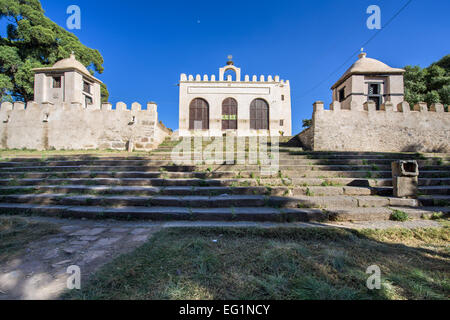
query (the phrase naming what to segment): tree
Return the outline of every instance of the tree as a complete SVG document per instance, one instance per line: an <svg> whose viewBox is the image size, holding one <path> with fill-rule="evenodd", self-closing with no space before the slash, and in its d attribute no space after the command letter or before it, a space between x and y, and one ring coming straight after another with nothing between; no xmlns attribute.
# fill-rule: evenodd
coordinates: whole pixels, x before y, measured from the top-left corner
<svg viewBox="0 0 450 320"><path fill-rule="evenodd" d="M58 61L69 57L73 51L78 60L85 65L92 74L96 72L100 73L104 72L103 59L99 51L84 46L75 35L62 28L45 16L39 0L0 0L0 20L4 19L8 21L6 28L6 37L0 36L0 101L10 100L33 101L34 79L33 68L46 67L51 66ZM102 101L107 102L109 94L107 88L102 86Z"/></svg>
<svg viewBox="0 0 450 320"><path fill-rule="evenodd" d="M302 121L302 124L303 128L310 128L312 125L312 119L306 119Z"/></svg>
<svg viewBox="0 0 450 320"><path fill-rule="evenodd" d="M412 107L417 103L423 101L430 105L434 103L442 103L447 109L450 104L450 55L447 55L437 62L423 69L418 66L409 66L405 67L406 72L404 77L405 85L405 99L410 105Z"/></svg>

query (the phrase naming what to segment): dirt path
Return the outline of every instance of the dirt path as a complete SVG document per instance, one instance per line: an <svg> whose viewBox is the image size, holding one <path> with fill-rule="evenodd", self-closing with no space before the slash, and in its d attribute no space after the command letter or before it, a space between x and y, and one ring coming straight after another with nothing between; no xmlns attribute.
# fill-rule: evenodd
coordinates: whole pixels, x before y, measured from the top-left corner
<svg viewBox="0 0 450 320"><path fill-rule="evenodd" d="M0 262L0 300L21 299L36 299L41 300L58 299L67 287L67 280L70 275L66 272L69 266L78 266L81 271L81 285L87 281L98 269L118 256L131 251L143 244L155 233L163 228L184 227L274 227L284 226L305 228L316 227L338 227L358 229L373 228L382 229L396 227L408 228L427 227L440 227L438 222L421 220L402 223L389 221L377 222L332 224L302 223L289 224L233 222L229 223L211 222L138 222L100 221L75 220L31 217L21 217L30 220L51 223L60 226L60 233L51 235L33 243L26 248L26 254L17 259Z"/></svg>
<svg viewBox="0 0 450 320"><path fill-rule="evenodd" d="M67 267L74 265L80 267L81 275L81 285L99 268L120 255L131 251L148 240L150 236L159 230L161 226L157 224L141 225L116 222L98 222L75 220L28 218L35 220L44 221L60 225L61 232L44 238L39 241L33 243L26 248L26 254L20 258L5 262L0 262L0 300L8 299L28 299L37 300L57 299L66 288L68 276Z"/></svg>

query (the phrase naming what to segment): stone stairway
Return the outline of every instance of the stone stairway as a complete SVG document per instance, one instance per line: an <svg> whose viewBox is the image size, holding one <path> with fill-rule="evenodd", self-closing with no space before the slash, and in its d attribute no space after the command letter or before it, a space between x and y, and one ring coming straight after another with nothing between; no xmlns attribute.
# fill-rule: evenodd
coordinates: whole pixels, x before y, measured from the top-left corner
<svg viewBox="0 0 450 320"><path fill-rule="evenodd" d="M0 210L4 213L25 213L67 217L164 220L249 221L267 221L280 222L337 220L348 221L387 220L395 209L407 212L411 218L429 217L435 212L450 213L450 154L423 155L410 153L306 152L282 143L280 149L279 171L269 176L261 174L261 165L219 165L191 164L176 165L171 158L171 151L179 141L166 141L156 151L144 156L127 156L111 154L88 156L56 156L47 159L30 157L3 159L0 163ZM419 196L416 200L392 198L391 161L415 159L420 165Z"/></svg>

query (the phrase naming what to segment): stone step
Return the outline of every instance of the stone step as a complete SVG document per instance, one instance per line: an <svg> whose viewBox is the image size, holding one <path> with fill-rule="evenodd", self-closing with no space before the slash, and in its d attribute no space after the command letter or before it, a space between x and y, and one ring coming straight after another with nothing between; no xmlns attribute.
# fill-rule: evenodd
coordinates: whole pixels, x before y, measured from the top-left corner
<svg viewBox="0 0 450 320"><path fill-rule="evenodd" d="M432 206L443 207L450 207L450 196L448 195L425 195L423 196L419 196L419 200L422 205L427 206L434 207Z"/></svg>
<svg viewBox="0 0 450 320"><path fill-rule="evenodd" d="M51 194L26 194L0 195L0 202L13 203L23 203L49 205L66 205L89 206L93 205L110 206L162 206L219 208L222 207L262 207L267 206L281 208L324 208L347 207L373 207L396 206L405 206L414 207L419 205L418 201L414 199L403 199L372 196L308 196L286 197L267 196L257 195L237 195L205 196L118 196L84 195Z"/></svg>
<svg viewBox="0 0 450 320"><path fill-rule="evenodd" d="M287 180L289 180L291 184L299 186L320 186L318 185L327 186L348 186L371 187L392 187L392 178L369 179L347 178L292 178ZM419 177L419 186L435 186L450 185L450 178L427 178Z"/></svg>
<svg viewBox="0 0 450 320"><path fill-rule="evenodd" d="M430 156L425 155L409 154L400 154L390 153L380 154L358 153L339 153L327 154L315 153L295 152L284 150L280 147L280 152L287 151L290 155L304 157L310 159L368 159L385 159L408 160L423 160L432 159L436 160L441 159L448 162L450 158L449 154L430 155Z"/></svg>
<svg viewBox="0 0 450 320"><path fill-rule="evenodd" d="M292 178L320 178L324 179L329 178L360 178L368 180L373 179L385 179L392 178L392 172L390 171L327 171L296 171L288 170L280 168L283 175ZM438 179L445 178L450 178L450 171L420 171L420 179L427 178L434 178Z"/></svg>
<svg viewBox="0 0 450 320"><path fill-rule="evenodd" d="M58 178L62 179L67 178L82 178L86 179L93 178L132 178L151 179L151 178L168 179L238 179L236 172L227 171L217 172L163 172L117 172L77 171L55 172L22 172L9 172L8 173L0 172L0 179L11 179L15 180L22 179L43 179ZM253 173L253 178L260 177L260 185L285 185L287 180L289 185L304 186L346 186L371 187L392 187L392 178L376 179L338 178L291 178L282 180L278 178L268 178L257 173ZM419 178L419 186L439 186L450 185L450 178ZM257 185L257 180L250 178L252 172L240 172L242 181L251 185Z"/></svg>
<svg viewBox="0 0 450 320"><path fill-rule="evenodd" d="M125 172L131 171L132 172L138 171L143 172L162 172L160 171L169 172L193 172L198 169L194 166L151 166L139 167L109 166L42 166L27 166L25 167L9 167L0 168L0 173L6 173L18 171L25 172L36 172L75 171L79 170L82 171L107 171L114 172L118 171Z"/></svg>
<svg viewBox="0 0 450 320"><path fill-rule="evenodd" d="M329 220L334 221L339 221L343 222L348 221L376 221L389 220L394 210L399 210L407 213L409 218L413 220L418 219L430 218L435 213L442 213L447 217L450 213L450 207L418 207L414 208L406 207L384 207L378 208L346 208L325 210Z"/></svg>
<svg viewBox="0 0 450 320"><path fill-rule="evenodd" d="M392 186L392 179L364 179L342 178L325 178L319 179L309 178L295 178L291 179L285 178L269 178L255 179L242 177L233 179L226 176L232 176L232 173L227 173L224 178L213 178L208 174L204 173L186 174L175 174L171 177L165 177L164 174L149 174L149 176L161 176L158 178L106 178L110 175L96 174L92 175L82 174L86 178L70 178L70 174L66 177L63 173L59 173L37 178L26 178L19 176L14 179L0 179L0 186L7 186L11 187L18 186L80 185L129 186L202 186L206 187L216 186L241 187L258 186L267 187L286 186L291 188L295 186L304 187L342 187L346 186L351 187L376 188L387 188ZM430 179L423 178L419 179L419 186L435 186L429 190L447 188L444 184L449 182L450 178L442 179ZM129 176L124 174L113 174L113 176ZM59 176L63 176L66 178L53 178L54 175ZM190 178L195 175L199 178ZM142 176L132 174L131 176ZM446 194L443 190L440 193Z"/></svg>
<svg viewBox="0 0 450 320"><path fill-rule="evenodd" d="M21 179L38 179L61 178L85 178L83 179L92 178L144 178L149 179L154 178L177 179L213 179L234 178L237 174L234 172L225 172L227 171L219 172L160 172L157 171L153 172L135 172L131 171L125 172L90 171L75 171L57 172L59 171L51 172L22 172L0 172L0 178Z"/></svg>
<svg viewBox="0 0 450 320"><path fill-rule="evenodd" d="M24 168L35 167L35 168L42 167L48 168L51 167L93 167L97 166L106 167L151 167L172 166L176 165L181 166L203 165L203 161L197 162L191 161L181 162L169 160L74 160L67 160L63 161L38 161L40 162L28 161L24 162L22 161L0 162L0 169ZM334 163L330 161L295 159L279 159L279 166L293 166L298 170L315 170L344 171L354 170L375 171L391 171L391 161L386 161L377 164L373 163L371 164L358 160L357 163L351 163L351 160L345 161L336 161L339 163ZM425 163L420 166L419 170L435 170L450 171L450 165L444 164L439 165L437 164L434 165ZM272 160L268 160L268 162L254 163L255 168L261 165L271 165ZM219 164L216 162L210 166L217 168L218 166L227 165L225 160ZM248 158L246 164L250 166Z"/></svg>
<svg viewBox="0 0 450 320"><path fill-rule="evenodd" d="M97 186L81 185L35 185L33 186L18 186L0 187L0 195L29 194L45 193L105 195L130 195L141 196L166 195L187 196L191 195L212 196L217 196L226 194L235 195L261 195L284 196L303 196L307 195L324 196L351 195L355 196L376 195L377 189L373 188L344 186L346 187L297 187L275 186L271 187L259 186L237 187L201 187L185 186L161 187L139 186L109 186L101 185ZM389 193L392 195L392 188Z"/></svg>
<svg viewBox="0 0 450 320"><path fill-rule="evenodd" d="M139 220L168 221L172 220L187 221L249 221L272 222L293 222L297 221L308 222L321 222L330 220L339 221L365 221L388 220L395 209L406 211L411 219L418 219L431 216L435 211L449 215L450 208L430 208L426 207L410 208L406 207L388 208L360 208L354 209L350 208L326 210L312 209L280 209L265 207L213 208L160 207L126 207L112 208L96 206L53 206L29 204L22 204L0 203L0 212L10 214L37 214L45 216L68 218Z"/></svg>
<svg viewBox="0 0 450 320"><path fill-rule="evenodd" d="M423 195L446 195L450 196L450 185L443 185L439 186L429 186L419 187L419 193Z"/></svg>
<svg viewBox="0 0 450 320"><path fill-rule="evenodd" d="M240 179L181 179L145 178L82 178L78 179L74 178L52 178L50 179L20 179L16 180L6 179L0 179L0 185L7 186L25 186L48 185L107 185L114 186L112 185L121 186L227 186L236 184L236 186L240 183Z"/></svg>
<svg viewBox="0 0 450 320"><path fill-rule="evenodd" d="M270 197L265 203L270 206L283 208L287 207L302 208L321 208L323 209L340 207L341 208L348 208L357 207L361 208L372 207L401 206L415 207L419 205L418 201L414 199L402 199L389 197L371 196L348 196L344 195L336 196L299 196L290 198L286 197Z"/></svg>
<svg viewBox="0 0 450 320"><path fill-rule="evenodd" d="M256 166L224 165L216 168L211 166L187 167L170 166L164 167L129 167L115 166L111 167L91 166L71 166L45 167L31 167L1 168L0 174L8 174L12 172L65 172L67 171L72 172L78 170L85 172L87 171L102 172L108 171L111 172L176 172L191 172L200 171L207 172L208 170L212 172L227 172L234 171L237 175L240 171L251 172L262 175L265 170L269 170L270 168ZM343 171L315 170L301 166L281 166L271 171L270 175L275 176L279 170L286 176L293 178L327 178L331 177L338 178L364 178L368 179L383 178L390 178L392 175L391 171L375 171L353 170ZM421 171L420 176L423 178L445 178L450 177L450 171L434 170L428 171Z"/></svg>

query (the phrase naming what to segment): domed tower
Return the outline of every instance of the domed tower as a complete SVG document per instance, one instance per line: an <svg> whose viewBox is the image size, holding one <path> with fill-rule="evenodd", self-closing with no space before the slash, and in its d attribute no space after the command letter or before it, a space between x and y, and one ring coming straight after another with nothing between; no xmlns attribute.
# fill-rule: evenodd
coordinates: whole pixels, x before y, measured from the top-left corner
<svg viewBox="0 0 450 320"><path fill-rule="evenodd" d="M44 103L46 102L54 104L66 103L73 104L79 104L85 107L92 106L98 108L101 106L101 81L91 75L91 74L83 64L76 59L73 52L70 57L59 61L52 66L54 67L32 69L35 73L34 101L38 103Z"/></svg>
<svg viewBox="0 0 450 320"><path fill-rule="evenodd" d="M404 85L403 76L406 70L393 68L375 59L367 58L366 53L361 52L359 58L332 87L333 93L333 102L337 101L341 103L341 109L347 110L362 109L365 102L374 101L378 111L381 105L386 102L392 102L395 106L404 101Z"/></svg>

